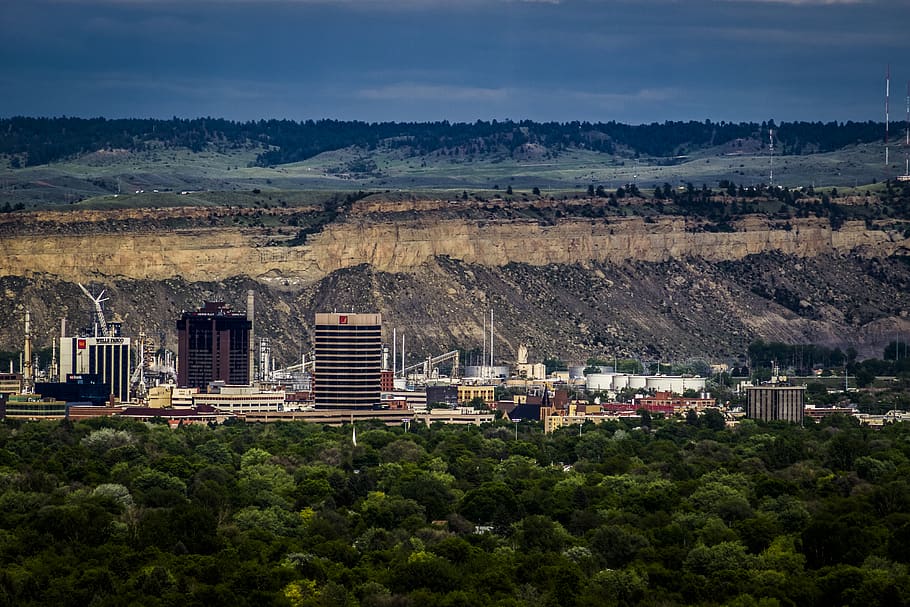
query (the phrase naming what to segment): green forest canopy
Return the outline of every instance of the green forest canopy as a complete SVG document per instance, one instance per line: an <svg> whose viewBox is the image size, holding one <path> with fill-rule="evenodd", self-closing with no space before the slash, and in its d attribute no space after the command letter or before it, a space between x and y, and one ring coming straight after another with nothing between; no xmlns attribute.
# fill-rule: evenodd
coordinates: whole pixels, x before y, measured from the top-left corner
<svg viewBox="0 0 910 607"><path fill-rule="evenodd" d="M538 424L523 422L517 430L509 423L470 427L412 425L410 430L359 424L355 447L349 430L302 423L169 427L115 419L0 424L0 604L7 605L550 605L898 605L910 603L910 425L896 424L875 431L847 417L836 416L806 427L745 421L732 431L699 421L653 420L650 429L619 421L543 434Z"/></svg>

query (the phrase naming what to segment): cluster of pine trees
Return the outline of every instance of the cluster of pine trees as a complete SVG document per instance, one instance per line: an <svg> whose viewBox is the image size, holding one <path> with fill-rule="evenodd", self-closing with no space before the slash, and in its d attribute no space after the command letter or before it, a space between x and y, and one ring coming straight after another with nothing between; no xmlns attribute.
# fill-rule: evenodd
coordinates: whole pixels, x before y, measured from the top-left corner
<svg viewBox="0 0 910 607"><path fill-rule="evenodd" d="M325 120L314 121L268 120L241 122L212 118L158 120L154 119L54 118L15 117L0 119L0 154L10 155L14 167L39 165L82 154L108 149L144 150L162 145L200 151L210 144L232 147L251 145L267 147L256 159L261 166L298 162L327 151L354 146L367 150L382 146L407 149L414 155L437 153L482 154L514 150L526 144L537 144L554 153L567 149L586 149L609 153L622 149L624 153L666 158L713 146L752 140L764 144L772 128L781 153L790 154L833 151L852 144L881 140L885 125L874 122L844 122L741 123L682 121L633 125L619 123L502 121L404 123Z"/></svg>

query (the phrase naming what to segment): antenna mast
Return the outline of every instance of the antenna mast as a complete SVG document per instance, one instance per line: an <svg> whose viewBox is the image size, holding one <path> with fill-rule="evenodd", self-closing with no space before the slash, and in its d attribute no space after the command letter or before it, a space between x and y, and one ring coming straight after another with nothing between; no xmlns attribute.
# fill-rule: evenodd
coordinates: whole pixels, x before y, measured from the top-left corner
<svg viewBox="0 0 910 607"><path fill-rule="evenodd" d="M770 161L770 169L769 186L773 189L773 156L774 146L773 133L773 129L769 128L769 139Z"/></svg>
<svg viewBox="0 0 910 607"><path fill-rule="evenodd" d="M905 180L910 181L910 79L907 83L906 110L905 127Z"/></svg>

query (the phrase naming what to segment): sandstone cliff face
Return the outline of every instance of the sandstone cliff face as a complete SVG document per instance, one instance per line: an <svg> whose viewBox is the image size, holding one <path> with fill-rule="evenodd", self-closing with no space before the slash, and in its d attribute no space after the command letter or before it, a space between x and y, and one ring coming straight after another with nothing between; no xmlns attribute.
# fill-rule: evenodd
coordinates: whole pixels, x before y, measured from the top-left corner
<svg viewBox="0 0 910 607"><path fill-rule="evenodd" d="M257 334L272 337L274 356L288 363L310 348L311 321L316 310L337 309L380 310L386 327L407 331L412 363L429 354L480 346L485 315L493 306L497 319L496 348L507 361L521 343L530 346L532 357L555 355L582 360L593 355L629 355L679 360L696 355L720 360L736 358L754 338L857 348L862 355L879 356L887 341L910 331L910 265L906 264L908 241L898 221L878 226L849 221L835 231L825 219L776 220L751 215L732 223L733 232L714 232L704 221L670 217L647 220L640 217L564 218L557 220L505 219L490 212L434 200L383 201L363 200L297 246L288 246L299 230L283 221L300 209L238 210L207 208L14 214L0 218L0 351L21 349L21 316L30 308L38 347L48 347L63 315L75 329L89 322L89 309L76 281L107 289L110 311L123 317L126 334L136 334L141 326L160 345L176 348L174 324L181 311L198 307L204 299L224 300L242 311L247 288L257 290ZM248 218L264 214L271 227L228 227L238 214Z"/></svg>
<svg viewBox="0 0 910 607"><path fill-rule="evenodd" d="M832 230L828 221L817 219L792 219L786 224L752 216L734 223L735 232L699 231L699 223L669 217L648 223L637 217L588 220L570 219L546 226L534 221L441 219L427 218L384 220L355 215L344 222L331 224L300 246L280 246L291 234L268 228L201 227L164 232L132 231L28 235L28 217L20 233L0 236L0 275L18 276L45 275L80 281L108 278L162 280L179 277L191 282L227 279L233 276L246 276L268 283L279 281L292 285L311 284L339 270L365 265L382 272L408 272L441 256L483 266L498 267L515 262L537 265L600 262L620 265L631 260L654 262L691 258L709 261L739 260L747 256L773 252L802 257L851 253L866 257L887 257L907 251L909 241L900 231L868 228L863 222L847 222L838 230ZM94 211L84 221L104 221L104 215ZM39 221L55 221L45 215Z"/></svg>

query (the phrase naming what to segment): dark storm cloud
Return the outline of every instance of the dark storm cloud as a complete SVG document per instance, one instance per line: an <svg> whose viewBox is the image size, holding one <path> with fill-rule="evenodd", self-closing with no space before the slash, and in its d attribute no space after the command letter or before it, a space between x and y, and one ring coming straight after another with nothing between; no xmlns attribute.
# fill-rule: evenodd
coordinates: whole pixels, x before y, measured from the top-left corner
<svg viewBox="0 0 910 607"><path fill-rule="evenodd" d="M903 26L910 21L910 4L896 1L776 0L501 1L383 0L38 0L7 3L0 18L0 111L1 115L220 116L237 119L272 117L382 120L491 119L661 121L670 119L755 120L881 119L884 70L891 63L895 92L910 75L910 43Z"/></svg>

